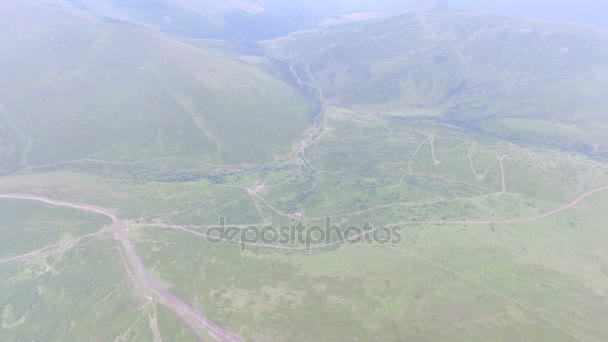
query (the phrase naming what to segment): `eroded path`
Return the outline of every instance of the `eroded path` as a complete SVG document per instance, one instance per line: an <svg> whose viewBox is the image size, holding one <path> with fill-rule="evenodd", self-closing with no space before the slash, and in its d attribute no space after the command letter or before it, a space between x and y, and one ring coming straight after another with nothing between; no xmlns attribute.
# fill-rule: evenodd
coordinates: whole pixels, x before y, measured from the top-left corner
<svg viewBox="0 0 608 342"><path fill-rule="evenodd" d="M349 237L343 241L337 241L329 243L303 247L294 245L268 244L256 242L237 241L226 238L219 238L205 231L200 231L199 228L210 228L218 226L191 226L171 225L159 223L143 223L136 225L141 227L174 230L213 240L222 241L229 244L268 249L294 251L308 251L321 249L325 249L360 239L379 230L384 229L381 227L361 232L360 233ZM571 202L563 205L553 210L537 215L526 217L498 220L456 220L452 221L444 220L412 221L406 221L395 223L394 226L423 225L439 226L450 225L485 225L502 224L506 225L539 221L559 214L568 210L572 209L590 197L601 192L608 192L608 186L604 186L587 192L581 195ZM232 227L244 228L256 225L234 225ZM503 190L506 191L506 185L503 179ZM502 158L499 160L502 166Z"/></svg>
<svg viewBox="0 0 608 342"><path fill-rule="evenodd" d="M128 276L137 293L147 299L156 301L169 309L195 333L200 340L210 337L218 341L241 341L240 337L224 329L207 318L203 314L163 287L158 280L148 273L141 259L136 252L134 244L128 237L126 224L115 216L111 210L94 206L67 202L26 194L0 194L0 199L24 200L37 202L59 207L69 208L105 216L112 220L110 231L118 245L123 263Z"/></svg>
<svg viewBox="0 0 608 342"><path fill-rule="evenodd" d="M142 260L137 253L134 244L128 237L127 224L115 216L111 210L105 208L89 205L66 202L33 195L21 194L0 194L0 199L24 200L37 202L59 207L63 207L105 216L112 220L112 225L104 231L111 233L119 248L121 259L128 277L136 293L146 300L159 303L171 311L201 340L212 338L217 341L242 341L239 336L224 329L210 320L201 313L165 288L157 279L147 272ZM402 222L398 224L463 225L510 224L538 221L558 214L575 207L585 200L594 195L608 190L608 185L584 193L571 202L551 211L535 216L502 220L448 221ZM280 246L255 243L252 247L292 250L298 250L302 247L292 246ZM179 226L165 227L197 235L206 235L201 233ZM331 245L313 246L313 248L326 248ZM544 319L553 324L553 322L543 316ZM498 160L502 167L502 158Z"/></svg>

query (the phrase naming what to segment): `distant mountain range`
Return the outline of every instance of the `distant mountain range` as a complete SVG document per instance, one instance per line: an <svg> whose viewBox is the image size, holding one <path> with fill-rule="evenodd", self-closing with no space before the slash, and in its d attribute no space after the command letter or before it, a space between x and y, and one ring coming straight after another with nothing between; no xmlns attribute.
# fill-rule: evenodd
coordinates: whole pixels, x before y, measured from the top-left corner
<svg viewBox="0 0 608 342"><path fill-rule="evenodd" d="M165 32L192 38L207 38L246 41L266 39L284 35L293 31L315 27L320 23L342 22L372 16L376 16L380 13L390 13L447 10L485 12L501 15L534 18L548 20L578 22L584 24L608 27L608 21L603 13L608 13L608 3L603 1L585 0L575 2L567 0L507 0L489 1L467 0L433 0L429 1L409 0L385 0L371 1L349 0L332 1L310 0L231 0L227 1L211 0L200 1L194 0L151 0L143 2L139 1L95 0L42 0L74 10L85 11L101 18L132 22L155 28Z"/></svg>

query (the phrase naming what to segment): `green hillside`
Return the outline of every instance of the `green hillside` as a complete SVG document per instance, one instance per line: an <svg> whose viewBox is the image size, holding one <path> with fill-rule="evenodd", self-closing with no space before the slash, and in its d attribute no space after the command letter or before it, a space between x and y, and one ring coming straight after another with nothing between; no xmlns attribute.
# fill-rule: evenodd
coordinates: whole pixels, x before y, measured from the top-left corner
<svg viewBox="0 0 608 342"><path fill-rule="evenodd" d="M542 121L572 125L573 131L591 128L591 123L607 126L608 99L605 95L608 90L608 34L601 30L570 24L553 24L500 17L444 13L440 14L408 14L391 18L349 24L299 33L264 43L269 53L309 70L317 80L329 103L381 115L415 116L420 115L440 117L458 125L515 139L534 136L526 133L517 135L518 128L508 120L526 118L528 127ZM590 150L594 153L605 153L608 137L595 134L585 137L574 135L563 130L555 136L532 141L554 143Z"/></svg>
<svg viewBox="0 0 608 342"><path fill-rule="evenodd" d="M189 157L216 164L269 162L274 156L286 154L298 138L305 134L314 107L296 88L251 64L210 49L195 47L127 25L101 23L93 19L43 6L9 3L1 4L3 15L0 21L0 43L4 47L0 59L0 130L4 132L0 152L3 156L0 168L9 171L21 167L92 157L105 159L134 161L169 156Z"/></svg>
<svg viewBox="0 0 608 342"><path fill-rule="evenodd" d="M588 26L444 11L396 12L408 1L235 0L30 0L0 2L0 313L0 341L328 341L608 341L608 47L608 32ZM372 19L359 11L390 11ZM297 33L326 19L322 26ZM274 40L254 40L290 33Z"/></svg>
<svg viewBox="0 0 608 342"><path fill-rule="evenodd" d="M281 36L294 31L315 27L319 22L340 20L352 13L361 14L363 18L368 15L387 14L391 10L401 10L408 9L420 0L380 0L372 2L359 0L324 1L320 0L204 0L148 0L144 1L132 0L43 0L50 3L72 11L79 11L87 13L106 21L120 21L138 24L156 30L183 37L209 39L225 39L235 41L253 41Z"/></svg>

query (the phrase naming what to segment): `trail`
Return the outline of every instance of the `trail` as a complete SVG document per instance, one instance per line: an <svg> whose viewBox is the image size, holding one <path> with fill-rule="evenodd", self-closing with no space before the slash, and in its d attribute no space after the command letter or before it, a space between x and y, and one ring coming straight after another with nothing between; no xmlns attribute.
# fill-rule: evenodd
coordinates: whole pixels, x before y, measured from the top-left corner
<svg viewBox="0 0 608 342"><path fill-rule="evenodd" d="M438 165L441 164L441 161L436 158L435 147L434 148L435 135L433 134L431 134L429 142L430 143L431 153L432 158L434 165Z"/></svg>
<svg viewBox="0 0 608 342"><path fill-rule="evenodd" d="M396 223L396 225L414 225L418 224L439 225L481 225L504 224L511 224L532 222L551 217L573 208L589 197L597 193L608 190L608 186L589 191L583 194L570 203L569 203L551 211L541 214L529 217L501 220L476 220L454 221L407 221Z"/></svg>
<svg viewBox="0 0 608 342"><path fill-rule="evenodd" d="M236 245L240 245L257 248L290 251L299 251L301 252L325 249L351 242L365 237L376 232L385 229L382 227L374 228L354 235L344 239L343 241L339 240L330 243L305 246L297 246L281 244L273 244L241 241L237 241L222 237L218 237L208 233L205 231L201 232L188 228L184 226L174 225L148 224L139 224L140 227L160 228L183 232L211 240L220 241L230 244ZM238 226L228 225L226 226L244 228L251 227L251 225L245 226Z"/></svg>
<svg viewBox="0 0 608 342"><path fill-rule="evenodd" d="M413 162L416 157L421 149L425 144L429 142L430 138L431 137L427 137L423 142L419 144L417 148L410 158L407 164L409 175L411 175L414 173L412 165ZM400 185L402 185L404 177L406 176L402 177Z"/></svg>
<svg viewBox="0 0 608 342"><path fill-rule="evenodd" d="M202 237L226 242L232 244L240 244L252 247L293 251L307 251L327 248L339 245L359 239L380 230L386 229L385 226L380 227L357 234L342 241L336 241L328 244L309 246L311 247L303 247L283 245L236 241L225 238L218 238L206 232L200 232L192 229L201 228L202 227L189 227L176 225L156 224L140 224L140 226L170 229L180 231ZM530 222L541 220L558 214L565 211L573 208L587 198L597 193L608 190L608 185L585 193L572 202L549 212L531 217L504 220L484 221L413 221L396 223L394 226L419 224L438 225L479 225L502 224L508 224ZM232 226L242 228L250 227L251 225Z"/></svg>
<svg viewBox="0 0 608 342"><path fill-rule="evenodd" d="M142 260L136 253L134 245L128 238L126 224L117 218L111 210L94 206L67 202L26 194L0 194L0 199L27 200L102 215L111 219L113 223L110 230L119 246L122 259L126 271L135 289L147 294L169 309L185 323L201 340L205 338L207 334L218 341L241 341L240 337L221 328L165 288L152 276L146 270ZM402 222L398 224L464 225L509 224L531 222L547 218L573 208L592 195L608 190L608 185L587 192L581 195L573 201L549 212L529 217L504 220L441 221L418 221ZM344 241L337 241L330 244L303 247L254 243L247 243L248 246L281 250L301 251L327 248L344 243ZM488 290L525 308L526 306L516 300L501 293L496 290L469 278L463 274L424 258L411 254L412 256L457 275L464 279ZM575 339L579 340L574 334L556 324L537 310L528 307L530 311ZM208 235L178 226L173 226L170 228L200 236L210 237ZM347 241L354 240L374 232L376 230L370 230L345 240ZM52 247L50 246L30 254L40 253ZM503 171L503 191L507 190ZM501 169L505 168L502 163L504 156L500 161Z"/></svg>
<svg viewBox="0 0 608 342"><path fill-rule="evenodd" d="M252 193L250 194L258 199L276 214L283 217L295 219L296 218L298 218L292 214L289 214L284 212L273 206L273 205L266 201L267 200L257 193Z"/></svg>
<svg viewBox="0 0 608 342"><path fill-rule="evenodd" d="M209 169L252 169L260 167L271 166L278 163L290 160L298 155L300 149L296 150L283 157L277 158L270 162L258 164L213 164L192 158L175 156L170 156L138 161L113 161L90 158L86 158L63 161L40 165L26 167L13 173L3 176L4 177L20 175L28 171L43 169L49 167L83 163L93 163L111 165L134 166L149 163L173 160L179 160L191 162L200 165Z"/></svg>
<svg viewBox="0 0 608 342"><path fill-rule="evenodd" d="M211 168L247 167L247 165L215 165L191 158L174 156L163 157L138 161L112 161L90 158L85 158L39 165L26 167L10 175L16 176L28 171L36 170L54 166L68 165L82 163L93 163L111 165L116 165L131 166L149 163L173 160L180 160L187 161Z"/></svg>
<svg viewBox="0 0 608 342"><path fill-rule="evenodd" d="M257 197L256 197L259 190L257 185L252 189L247 188L244 190L246 190L251 198L254 205L258 214L263 221L264 222L264 226L267 226L271 224L271 220L269 218L265 213L263 209L258 201Z"/></svg>
<svg viewBox="0 0 608 342"><path fill-rule="evenodd" d="M499 159L499 162L501 174L502 194L505 194L507 191L506 176L504 164L504 159L507 157L503 156Z"/></svg>
<svg viewBox="0 0 608 342"><path fill-rule="evenodd" d="M105 216L112 220L111 232L118 245L125 269L135 289L145 293L151 298L155 297L157 301L170 310L177 316L203 341L208 335L219 341L241 341L240 337L223 329L217 325L162 286L159 281L147 272L141 258L137 255L134 244L130 241L128 237L126 224L115 216L111 210L99 207L62 201L26 194L0 194L0 199L24 200L44 203L49 205L73 209Z"/></svg>
<svg viewBox="0 0 608 342"><path fill-rule="evenodd" d="M214 169L239 168L247 169L270 166L291 160L296 157L300 157L306 166L315 171L306 156L306 151L309 146L313 144L324 131L323 122L323 114L327 109L327 103L322 89L316 80L312 75L308 67L305 68L312 85L302 80L292 63L288 67L296 79L298 84L311 88L317 93L320 105L320 109L314 116L313 126L310 131L296 147L296 148L282 157L278 157L269 162L256 164L213 164L187 157L170 156L138 161L111 161L92 158L84 158L57 162L41 165L30 166L26 163L24 168L13 173L2 177L12 176L16 176L28 171L32 171L49 167L82 163L94 163L110 165L137 165L156 162L172 160L180 160L192 162L208 168ZM26 137L28 141L27 146L31 146L31 139Z"/></svg>
<svg viewBox="0 0 608 342"><path fill-rule="evenodd" d="M470 145L470 143L463 143L454 147L447 151L441 159L437 160L433 157L435 165L439 165L443 163L447 157L448 157L455 151L465 146ZM434 145L431 146L433 155L435 154L435 152Z"/></svg>
<svg viewBox="0 0 608 342"><path fill-rule="evenodd" d="M6 264L23 260L24 259L32 258L46 253L52 254L53 253L58 253L67 250L76 245L81 241L85 239L90 238L106 233L106 229L99 230L101 231L81 236L75 239L64 240L44 247L34 251L24 254L12 257L5 258L0 260L0 265ZM1 195L0 194L0 198L6 198Z"/></svg>
<svg viewBox="0 0 608 342"><path fill-rule="evenodd" d="M500 157L492 161L482 173L478 173L473 164L472 157L472 149L475 144L467 142L457 145L446 152L441 159L437 159L435 145L436 136L433 134L428 134L426 139L419 144L417 148L409 159L407 164L408 174L413 176L415 173L412 165L415 159L424 145L429 144L431 152L431 157L434 165L436 166L441 165L448 156L455 151L463 147L468 145L467 156L470 168L473 174L478 181L484 180L496 163L500 161ZM399 186L403 185L403 182L406 175L403 175L399 183L394 186ZM503 160L506 156L501 157Z"/></svg>
<svg viewBox="0 0 608 342"><path fill-rule="evenodd" d="M474 201L485 198L504 195L507 191L506 177L504 163L504 159L509 156L505 155L497 159L499 163L501 174L501 191L494 193L465 198L445 199L417 202L401 202L382 204L351 212L341 213L335 216L344 217L350 217L384 209L411 206L419 206L462 201ZM250 192L250 195L254 196L264 204L277 215L288 218L295 218L294 215L283 212L266 201L264 197L257 192ZM307 216L306 218L313 221L324 219L326 216L321 217ZM462 144L454 148L455 149L459 148L467 144ZM426 143L422 143L420 146L424 145Z"/></svg>
<svg viewBox="0 0 608 342"><path fill-rule="evenodd" d="M549 212L531 217L502 220L476 220L464 221L409 221L396 223L392 226L409 225L419 225L423 224L430 225L480 225L503 224L510 224L532 222L540 220L554 216L560 213L573 208L587 198L597 193L608 190L608 185L588 192L580 196L572 202ZM355 240L368 235L384 228L376 228L356 235L342 241L338 241L328 244L305 247L248 242L237 242L246 246L281 250L302 251L321 249L327 248ZM201 227L189 227L176 225L154 224L141 224L138 226L165 228L184 232L203 237L234 244L238 241L231 240L226 238L218 238L206 232L199 232L192 229L203 228L218 227L219 226ZM249 227L252 225L242 225L233 227L244 228Z"/></svg>
<svg viewBox="0 0 608 342"><path fill-rule="evenodd" d="M447 151L441 159L437 159L436 151L434 143L435 143L436 135L431 133L427 137L423 142L419 144L413 155L410 158L407 165L410 176L414 173L412 166L412 164L415 158L419 153L421 148L428 143L430 147L431 153L431 157L435 166L442 164L443 162L451 153L464 146L469 145L469 143L463 143L456 146Z"/></svg>
<svg viewBox="0 0 608 342"><path fill-rule="evenodd" d="M487 176L489 172L499 160L499 159L494 160L482 173L478 173L475 168L473 164L472 157L472 149L474 145L472 143L467 151L467 155L469 163L471 170L478 181L479 180L484 180ZM504 157L500 157L503 158L504 160Z"/></svg>
<svg viewBox="0 0 608 342"><path fill-rule="evenodd" d="M162 338L160 330L158 324L158 320L156 307L152 308L152 312L148 314L149 323L149 327L151 332L153 336L153 342L162 342Z"/></svg>

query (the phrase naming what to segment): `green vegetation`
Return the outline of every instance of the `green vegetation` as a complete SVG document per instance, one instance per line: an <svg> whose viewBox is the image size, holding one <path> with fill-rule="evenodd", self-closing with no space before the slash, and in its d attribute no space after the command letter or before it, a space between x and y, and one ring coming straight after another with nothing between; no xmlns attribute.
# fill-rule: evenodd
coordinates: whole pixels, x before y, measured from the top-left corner
<svg viewBox="0 0 608 342"><path fill-rule="evenodd" d="M82 11L65 11L63 7L31 2L0 4L0 42L4 47L0 61L0 153L0 341L114 340L118 341L229 340L230 333L252 341L340 341L344 340L599 341L607 340L608 258L608 184L606 103L608 39L604 31L572 25L453 13L415 13L319 28L260 43L264 55L244 55L239 43L190 41L161 25L162 14L169 10L178 24L192 29L189 20L237 8L258 15L257 2L243 1L201 9L194 1L154 1L141 8L133 2L83 0L76 2ZM225 217L227 225L257 226L293 224L301 216L307 225L322 225L327 216L341 228L365 225L399 227L400 239L391 244L338 244L306 250L303 245L247 245L245 250L224 242L212 243L204 236ZM103 17L124 17L130 24L112 22Z"/></svg>
<svg viewBox="0 0 608 342"><path fill-rule="evenodd" d="M143 307L130 293L124 282L124 276L113 254L112 245L104 235L102 229L109 224L108 220L69 209L58 209L43 205L32 204L28 202L3 199L0 209L2 240L2 253L0 257L0 272L2 281L0 285L0 307L2 311L0 333L2 340L81 340L93 336L103 339L113 338L124 332L125 337L144 340L150 338L146 324L139 324L151 309L149 305Z"/></svg>
<svg viewBox="0 0 608 342"><path fill-rule="evenodd" d="M67 209L56 209L45 206L31 204L20 201L3 200L0 210L0 233L3 237L0 241L0 259L9 259L32 251L41 249L49 245L58 244L60 249L62 242L68 246L71 241L96 232L109 224L109 220L96 218Z"/></svg>
<svg viewBox="0 0 608 342"><path fill-rule="evenodd" d="M603 163L557 151L522 147L482 137L477 139L457 128L424 121L366 118L355 113L331 108L325 120L326 131L307 152L315 172L289 164L236 169L224 176L223 182L211 182L205 177L196 180L163 182L140 177L136 169L174 169L167 165L84 165L70 173L40 170L0 181L1 192L19 192L34 185L55 198L116 208L121 217L132 220L129 234L148 270L168 288L223 326L249 339L300 335L301 339L330 340L351 338L395 340L404 337L438 340L453 336L463 339L489 339L508 340L523 336L532 339L570 340L569 332L584 340L601 340L606 333L601 322L607 318L597 301L608 292L602 255L607 237L602 230L608 198L606 193L596 193L573 208L548 218L519 223L499 223L507 219L532 217L559 208L587 191L608 183L608 169ZM397 224L401 222L403 242L395 246L364 245L346 246L316 253L284 252L253 248L243 252L228 244L211 244L202 237L161 225L201 226L217 224L218 216L225 216L235 224L261 224L264 215L276 224L285 220L281 213L305 212L308 217L330 215L336 224ZM512 154L504 162L507 193L500 195L502 176L499 165L490 166L498 156ZM188 334L166 312L167 326L160 334ZM253 197L238 187L251 188L264 184L257 192L262 213L257 211ZM183 165L175 170L191 169L202 175L218 173L205 166ZM145 334L149 308L144 315L140 334ZM444 220L463 222L437 225L423 223ZM477 220L493 220L493 224L468 224ZM89 189L84 195L74 191L83 185ZM368 156L356 162L355 151ZM441 163L435 165L432 153ZM365 126L366 136L358 133ZM80 186L70 186L77 179ZM414 220L421 223L402 224Z"/></svg>
<svg viewBox="0 0 608 342"><path fill-rule="evenodd" d="M608 103L604 95L608 89L608 65L605 57L608 53L608 35L602 30L570 24L554 24L518 19L466 14L406 14L390 18L348 24L298 33L264 43L268 52L310 72L322 89L327 101L338 106L352 108L371 115L422 116L440 117L446 121L464 128L515 142L540 143L606 158L606 136L597 126L605 126ZM550 137L536 132L548 126L560 128ZM591 135L575 134L571 131L591 132Z"/></svg>
<svg viewBox="0 0 608 342"><path fill-rule="evenodd" d="M0 104L1 130L14 130L3 143L2 167L5 173L16 170L14 158L22 161L22 167L87 158L134 161L173 156L195 158L209 163L234 164L270 161L275 156L287 153L298 138L304 135L314 106L295 88L275 77L233 57L209 49L197 48L127 25L105 24L40 5L2 3L6 17L18 17L28 10L41 29L31 29L29 22L10 20L1 22L0 44L6 46L0 60L0 72L6 76L0 83Z"/></svg>
<svg viewBox="0 0 608 342"><path fill-rule="evenodd" d="M286 336L328 341L348 338L394 340L402 338L421 338L440 341L447 338L512 340L517 338L572 341L569 331L584 340L601 340L607 333L602 322L608 317L600 302L608 289L606 278L595 269L603 267L597 253L601 253L607 237L600 223L581 219L585 214L573 213L533 224L486 227L432 227L406 228L404 244L394 247L354 246L314 255L271 254L254 251L240 253L233 247L211 245L187 234L162 230L137 231L133 236L149 268L166 280L176 292L196 303L225 326L241 331L243 336L288 340ZM579 210L600 211L608 199L604 194ZM572 221L580 222L581 228L570 226ZM605 219L605 215L595 215L595 220Z"/></svg>

